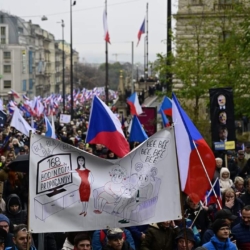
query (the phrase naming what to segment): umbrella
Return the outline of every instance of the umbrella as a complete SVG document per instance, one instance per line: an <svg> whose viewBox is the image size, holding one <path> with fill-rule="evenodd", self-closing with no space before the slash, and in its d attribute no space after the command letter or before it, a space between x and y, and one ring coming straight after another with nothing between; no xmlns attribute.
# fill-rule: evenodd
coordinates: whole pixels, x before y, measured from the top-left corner
<svg viewBox="0 0 250 250"><path fill-rule="evenodd" d="M27 155L18 155L15 160L11 162L8 166L10 169L11 170L17 172L29 173L29 155L25 154Z"/></svg>

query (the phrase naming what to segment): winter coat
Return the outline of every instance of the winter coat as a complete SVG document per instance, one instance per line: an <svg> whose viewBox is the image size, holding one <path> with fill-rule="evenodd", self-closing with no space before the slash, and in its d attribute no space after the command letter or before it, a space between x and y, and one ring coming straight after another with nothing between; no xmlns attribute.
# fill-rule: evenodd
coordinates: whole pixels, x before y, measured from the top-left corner
<svg viewBox="0 0 250 250"><path fill-rule="evenodd" d="M243 202L240 199L236 198L235 199L233 207L230 208L225 205L225 202L223 198L222 204L222 208L225 209L230 210L233 215L237 216L237 217L233 222L231 226L232 227L240 222L241 218L241 211L244 206Z"/></svg>
<svg viewBox="0 0 250 250"><path fill-rule="evenodd" d="M139 249L141 244L141 237L143 232L145 234L148 228L148 225L142 225L140 226L133 226L128 228L128 229L131 233L133 237L135 243L136 249Z"/></svg>
<svg viewBox="0 0 250 250"><path fill-rule="evenodd" d="M120 250L134 250L133 247L132 249L128 242L124 241L123 244L122 249ZM113 250L115 249L108 245L105 246L101 249L106 250Z"/></svg>
<svg viewBox="0 0 250 250"><path fill-rule="evenodd" d="M229 237L225 242L219 241L219 239L215 236L213 236L209 242L203 245L203 247L207 249L208 250L237 250L237 249L236 245L229 240Z"/></svg>
<svg viewBox="0 0 250 250"><path fill-rule="evenodd" d="M21 201L18 195L14 194L12 194L7 198L6 205L6 210L5 214L10 220L12 224L17 225L22 224L26 224L27 226L27 212L23 210L22 211L22 206ZM11 210L10 212L10 206L9 204L11 200L12 199L14 198L17 198L19 203L19 210L15 213L14 214Z"/></svg>
<svg viewBox="0 0 250 250"><path fill-rule="evenodd" d="M244 250L250 249L250 226L246 226L244 223L240 222L240 223L233 227L232 232L235 236L236 241L239 249Z"/></svg>
<svg viewBox="0 0 250 250"><path fill-rule="evenodd" d="M240 200L243 202L244 206L249 205L250 205L250 195L246 190L245 195L244 193L241 197L240 195Z"/></svg>
<svg viewBox="0 0 250 250"><path fill-rule="evenodd" d="M230 178L230 173L228 169L226 168L221 168L220 175L219 183L220 185L220 189L222 193L228 188L231 188L233 186L233 182ZM229 173L229 177L227 178L226 179L222 177L223 172L224 173Z"/></svg>
<svg viewBox="0 0 250 250"><path fill-rule="evenodd" d="M149 227L146 233L146 238L142 241L140 250L172 250L174 249L175 237L176 237L179 230L180 229L175 229L171 227L164 228L160 226L160 223L156 224L154 223L149 226Z"/></svg>
<svg viewBox="0 0 250 250"><path fill-rule="evenodd" d="M107 241L106 237L102 239L101 238L101 230L96 230L93 235L92 240L92 249L95 250L102 250L105 245L106 245ZM135 246L133 238L129 230L125 229L124 228L125 238L125 239L129 244L132 249L135 249ZM102 230L102 232L105 234L103 235L106 236L107 231L108 230Z"/></svg>
<svg viewBox="0 0 250 250"><path fill-rule="evenodd" d="M190 219L191 221L195 221L194 224L199 231L200 233L201 239L204 233L208 227L210 220L209 222L208 212L210 212L203 209L200 210L200 207L196 208L198 209L193 209L187 204L185 204L184 207L185 215L186 219ZM197 215L198 212L198 217Z"/></svg>

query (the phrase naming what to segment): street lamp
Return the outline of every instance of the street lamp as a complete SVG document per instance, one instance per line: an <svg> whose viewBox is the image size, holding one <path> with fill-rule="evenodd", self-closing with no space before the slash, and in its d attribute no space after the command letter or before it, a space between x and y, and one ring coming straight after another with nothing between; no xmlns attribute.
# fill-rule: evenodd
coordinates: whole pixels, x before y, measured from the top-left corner
<svg viewBox="0 0 250 250"><path fill-rule="evenodd" d="M72 23L72 6L76 5L76 1L75 0L72 4L72 0L70 0L70 32L71 48L70 61L71 75L70 80L71 78L71 86L70 84L71 90L70 89L71 93L71 119L73 119L74 110L73 108L74 104L73 95L73 40Z"/></svg>
<svg viewBox="0 0 250 250"><path fill-rule="evenodd" d="M64 20L61 20L62 33L62 89L63 95L62 93L63 97L63 113L65 113L65 58L64 41L64 29L65 25Z"/></svg>

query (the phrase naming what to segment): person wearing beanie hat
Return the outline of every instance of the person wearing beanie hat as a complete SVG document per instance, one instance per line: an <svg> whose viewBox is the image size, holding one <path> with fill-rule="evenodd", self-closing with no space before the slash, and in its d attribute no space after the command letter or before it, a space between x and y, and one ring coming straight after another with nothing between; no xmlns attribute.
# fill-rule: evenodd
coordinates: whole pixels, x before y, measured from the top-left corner
<svg viewBox="0 0 250 250"><path fill-rule="evenodd" d="M215 235L213 236L209 242L203 245L203 247L207 248L209 250L236 250L237 248L235 244L231 242L229 238L230 232L230 226L226 219L216 219L212 225L212 229Z"/></svg>
<svg viewBox="0 0 250 250"><path fill-rule="evenodd" d="M231 211L227 209L222 209L218 211L217 211L215 215L214 220L221 219L225 219L228 223L229 225L233 225L232 224L237 217L231 213ZM213 229L212 231L211 225L205 232L202 238L202 244L204 244L210 241L210 240L214 234Z"/></svg>
<svg viewBox="0 0 250 250"><path fill-rule="evenodd" d="M133 249L130 245L123 237L123 230L119 228L112 228L114 229L109 229L107 232L107 245L103 247L103 250L133 250Z"/></svg>
<svg viewBox="0 0 250 250"><path fill-rule="evenodd" d="M5 248L6 247L10 247L14 246L14 244L12 240L13 235L9 233L10 227L10 221L8 217L3 214L0 214L0 229L2 229L6 231L6 235L4 243ZM0 232L0 236L1 238L1 234ZM0 249L1 250L1 247Z"/></svg>
<svg viewBox="0 0 250 250"><path fill-rule="evenodd" d="M184 250L188 249L189 250L193 250L195 245L195 237L193 232L192 229L187 228L185 229L181 229L181 230L178 234L176 238L175 238L177 242L177 250ZM186 243L185 236L187 239L187 246L186 248Z"/></svg>

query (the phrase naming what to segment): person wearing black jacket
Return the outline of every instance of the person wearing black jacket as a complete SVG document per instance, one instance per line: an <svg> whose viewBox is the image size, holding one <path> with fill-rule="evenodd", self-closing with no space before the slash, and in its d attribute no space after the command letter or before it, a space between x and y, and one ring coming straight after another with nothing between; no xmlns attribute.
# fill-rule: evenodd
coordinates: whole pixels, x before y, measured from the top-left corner
<svg viewBox="0 0 250 250"><path fill-rule="evenodd" d="M123 232L122 230L118 228L114 228L107 231L107 245L103 247L103 250L133 250L130 245L127 241L123 239Z"/></svg>

